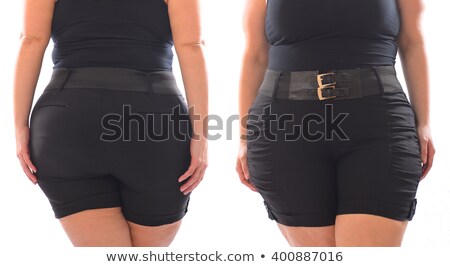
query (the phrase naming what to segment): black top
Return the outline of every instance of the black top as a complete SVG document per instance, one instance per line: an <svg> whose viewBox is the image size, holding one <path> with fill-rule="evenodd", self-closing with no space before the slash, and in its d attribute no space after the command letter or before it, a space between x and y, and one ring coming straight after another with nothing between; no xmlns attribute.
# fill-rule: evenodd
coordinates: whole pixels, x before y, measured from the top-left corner
<svg viewBox="0 0 450 267"><path fill-rule="evenodd" d="M304 70L328 70L380 65L394 65L397 52L396 38L400 29L400 18L396 0L268 0L266 20L266 35L271 46L269 54L269 68L273 70L299 71Z"/></svg>
<svg viewBox="0 0 450 267"><path fill-rule="evenodd" d="M70 68L89 67L115 67L132 68L144 71L171 70L173 56L172 49L173 43L167 7L165 0L58 0L55 5L51 37L54 43L52 57L54 64L54 68L66 67Z"/></svg>

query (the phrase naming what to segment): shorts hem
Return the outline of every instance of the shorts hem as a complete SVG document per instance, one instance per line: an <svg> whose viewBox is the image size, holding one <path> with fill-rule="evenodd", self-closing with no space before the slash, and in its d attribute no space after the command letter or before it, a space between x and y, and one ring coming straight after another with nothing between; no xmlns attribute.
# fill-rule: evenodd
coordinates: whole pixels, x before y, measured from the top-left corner
<svg viewBox="0 0 450 267"><path fill-rule="evenodd" d="M330 226L335 224L335 220L336 216L334 213L319 213L296 215L290 215L282 214L272 210L265 202L266 209L268 213L270 219L275 221L280 224L287 226L300 227L315 227Z"/></svg>
<svg viewBox="0 0 450 267"><path fill-rule="evenodd" d="M120 196L115 193L110 194L106 194L98 196L92 197L87 198L79 200L63 205L59 207L52 207L56 218L59 219L83 211L87 210L105 208L120 207L121 205L120 200Z"/></svg>
<svg viewBox="0 0 450 267"><path fill-rule="evenodd" d="M122 211L126 220L131 222L137 224L145 226L159 226L174 223L182 219L186 215L187 211L184 211L176 214L168 215L152 216L154 215L140 215L133 213L130 212L125 209L122 210Z"/></svg>
<svg viewBox="0 0 450 267"><path fill-rule="evenodd" d="M319 227L330 226L335 225L335 215L329 215L325 214L323 215L316 215L310 216L312 215L290 216L277 217L273 219L273 220L282 225L294 227Z"/></svg>
<svg viewBox="0 0 450 267"><path fill-rule="evenodd" d="M121 208L124 215L125 219L133 223L145 226L159 226L174 223L184 218L184 217L188 211L189 199L184 209L180 212L174 214L166 215L144 215L138 214L126 209L127 208Z"/></svg>
<svg viewBox="0 0 450 267"><path fill-rule="evenodd" d="M414 199L404 205L393 204L374 200L356 200L352 200L340 201L339 207L336 215L353 214L367 214L379 216L399 221L411 221L415 214L417 199Z"/></svg>

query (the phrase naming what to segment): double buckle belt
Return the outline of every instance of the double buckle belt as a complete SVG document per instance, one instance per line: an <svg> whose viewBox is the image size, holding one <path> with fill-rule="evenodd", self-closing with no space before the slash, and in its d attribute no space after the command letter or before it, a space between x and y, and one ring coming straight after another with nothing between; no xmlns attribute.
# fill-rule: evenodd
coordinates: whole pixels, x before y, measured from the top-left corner
<svg viewBox="0 0 450 267"><path fill-rule="evenodd" d="M323 89L336 89L336 81L325 83L324 84L324 79L329 76L333 76L336 74L333 72L328 72L330 73L318 74L317 77L317 82L318 84L317 93L319 100L324 100L329 99L336 98L336 95L329 96L327 97L323 96Z"/></svg>
<svg viewBox="0 0 450 267"><path fill-rule="evenodd" d="M320 73L317 71L281 71L267 70L264 80L260 88L260 93L274 98L296 100L315 100L348 99L374 95L381 95L385 93L402 91L401 86L397 79L394 66L377 66L369 68L359 68L344 70L336 70L325 73Z"/></svg>

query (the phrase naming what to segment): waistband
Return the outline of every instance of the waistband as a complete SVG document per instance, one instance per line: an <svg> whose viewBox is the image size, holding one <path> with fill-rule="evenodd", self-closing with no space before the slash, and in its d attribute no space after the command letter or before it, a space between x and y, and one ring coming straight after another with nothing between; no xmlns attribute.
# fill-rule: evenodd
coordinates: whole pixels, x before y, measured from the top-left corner
<svg viewBox="0 0 450 267"><path fill-rule="evenodd" d="M364 96L381 95L385 93L402 91L401 86L397 78L394 66L375 66L370 68L359 68L343 70L336 70L325 73L320 73L317 71L283 71L267 70L263 81L259 91L261 94L280 99L299 100L320 100L335 99L333 100L359 98Z"/></svg>
<svg viewBox="0 0 450 267"><path fill-rule="evenodd" d="M101 89L123 91L144 92L160 94L181 95L174 76L171 71L165 71L143 72L138 70L125 68L78 68L74 69L68 68L54 68L50 81L44 90L63 89Z"/></svg>

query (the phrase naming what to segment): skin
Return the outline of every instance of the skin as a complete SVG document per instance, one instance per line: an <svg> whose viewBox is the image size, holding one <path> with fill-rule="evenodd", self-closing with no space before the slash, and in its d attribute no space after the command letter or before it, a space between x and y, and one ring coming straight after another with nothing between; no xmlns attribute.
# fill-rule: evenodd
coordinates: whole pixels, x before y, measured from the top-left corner
<svg viewBox="0 0 450 267"><path fill-rule="evenodd" d="M421 0L397 0L400 11L402 28L398 37L399 53L403 68L411 103L416 116L417 130L421 148L421 156L423 164L423 174L421 178L423 180L432 167L434 156L436 151L432 139L430 125L430 98L429 81L427 57L426 55L424 41L421 29L421 16L424 8Z"/></svg>
<svg viewBox="0 0 450 267"><path fill-rule="evenodd" d="M423 5L421 0L397 0L401 17L401 30L397 40L399 48L399 52L409 93L411 104L416 116L416 125L421 151L421 156L423 163L423 168L421 180L426 176L432 167L435 150L431 136L430 125L429 83L427 67L427 61L420 24ZM278 224L280 231L291 246L400 246L407 226L407 221L398 221L379 216L366 214L345 214L336 216L335 225L323 227L292 227ZM250 107L256 96L263 79L268 63L268 51L269 47L265 35L264 23L266 8L266 0L247 0L243 23L246 39L246 43L242 65L239 95L239 111L242 126L240 130L242 138L246 134L245 123L245 118ZM255 192L257 190L249 181L250 175L248 170L246 140L241 138L236 167L241 182Z"/></svg>
<svg viewBox="0 0 450 267"><path fill-rule="evenodd" d="M179 187L183 195L192 192L202 180L207 166L207 147L206 132L207 126L204 119L208 113L208 85L201 26L199 0L166 0L172 29L175 50L179 59L188 104L190 108L190 115L194 137L190 145L191 164L184 174L179 177L180 182L187 180L185 184ZM38 171L30 160L29 141L29 116L45 50L50 42L51 26L55 2L54 0L25 0L23 27L20 37L20 47L15 67L14 86L14 116L17 156L24 172L30 181L35 184L39 181L35 175ZM181 220L170 224L155 227L143 226L125 220L120 207L86 210L61 218L60 222L74 246L168 246L174 238L181 224Z"/></svg>

